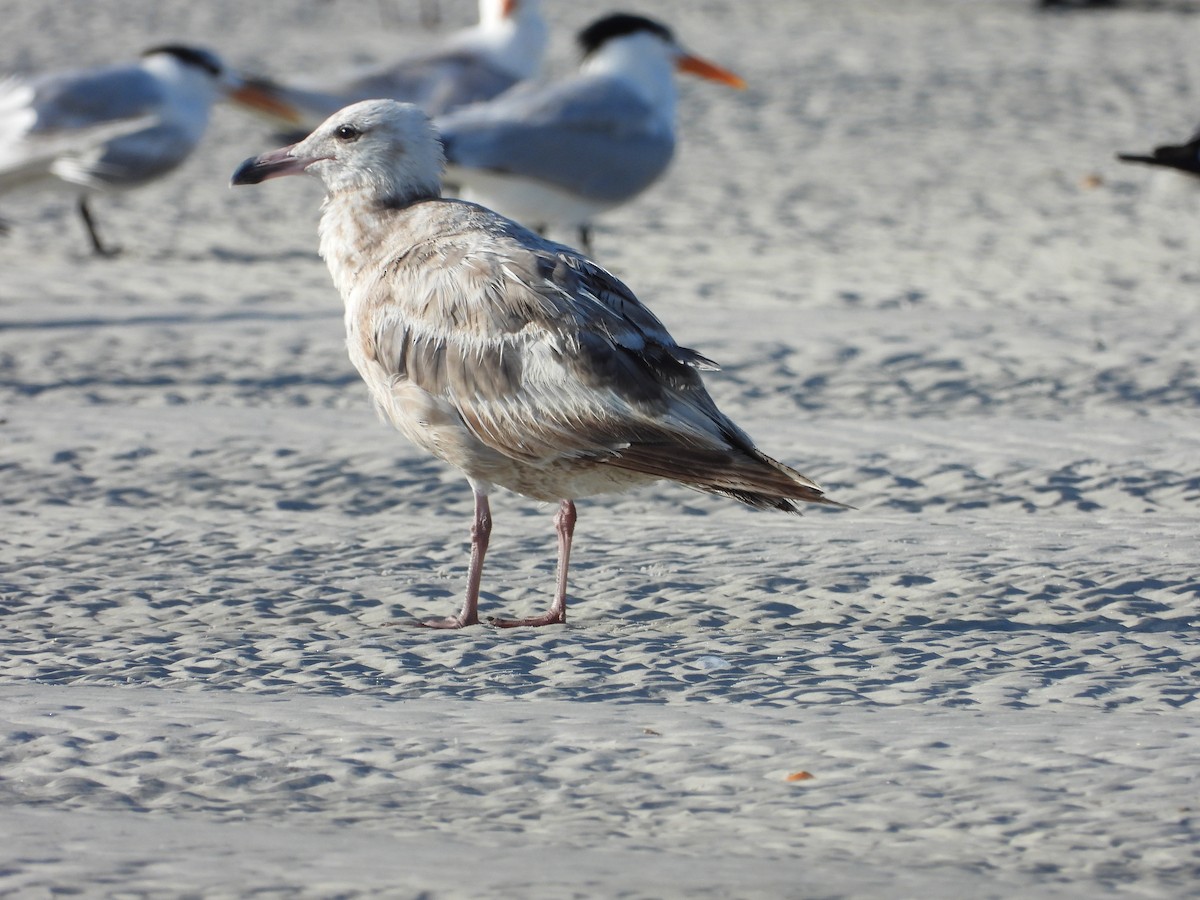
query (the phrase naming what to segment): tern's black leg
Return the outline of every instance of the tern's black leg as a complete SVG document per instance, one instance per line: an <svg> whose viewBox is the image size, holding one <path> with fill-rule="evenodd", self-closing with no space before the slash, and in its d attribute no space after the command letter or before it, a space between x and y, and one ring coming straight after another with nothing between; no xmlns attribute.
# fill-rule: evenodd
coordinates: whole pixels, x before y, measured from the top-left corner
<svg viewBox="0 0 1200 900"><path fill-rule="evenodd" d="M579 225L578 232L579 247L586 255L591 256L593 251L592 244L593 230L590 225Z"/></svg>
<svg viewBox="0 0 1200 900"><path fill-rule="evenodd" d="M577 232L577 249L581 250L585 255L592 256L592 242L593 230L591 225L579 225ZM550 227L544 223L533 227L533 230L540 236L547 237Z"/></svg>
<svg viewBox="0 0 1200 900"><path fill-rule="evenodd" d="M86 196L80 196L78 208L89 234L94 251L96 255L108 258L114 257L121 252L119 247L108 247L102 242L96 229L95 222L88 205Z"/></svg>
<svg viewBox="0 0 1200 900"><path fill-rule="evenodd" d="M441 22L441 14L440 3L436 0L421 0L420 7L420 19L422 26L428 29L434 29L440 26Z"/></svg>

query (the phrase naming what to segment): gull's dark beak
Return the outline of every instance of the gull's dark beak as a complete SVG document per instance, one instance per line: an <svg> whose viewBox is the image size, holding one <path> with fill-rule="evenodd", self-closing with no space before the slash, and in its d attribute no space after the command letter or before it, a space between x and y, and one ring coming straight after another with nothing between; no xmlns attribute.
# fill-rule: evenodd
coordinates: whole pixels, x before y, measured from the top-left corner
<svg viewBox="0 0 1200 900"><path fill-rule="evenodd" d="M295 144L245 160L234 172L231 179L231 185L240 185L257 184L269 179L288 175L301 174L313 163L319 160L318 158L292 156Z"/></svg>

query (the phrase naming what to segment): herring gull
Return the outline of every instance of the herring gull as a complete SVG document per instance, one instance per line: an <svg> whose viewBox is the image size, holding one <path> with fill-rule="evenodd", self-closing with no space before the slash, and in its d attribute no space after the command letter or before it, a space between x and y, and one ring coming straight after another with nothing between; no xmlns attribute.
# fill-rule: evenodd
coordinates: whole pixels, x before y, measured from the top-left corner
<svg viewBox="0 0 1200 900"><path fill-rule="evenodd" d="M232 184L255 184L271 178L307 172L323 180L327 193L319 228L320 252L344 301L349 355L384 417L416 445L463 471L472 487L475 505L467 592L460 613L420 624L453 629L477 623L481 572L492 524L488 496L495 485L541 501L557 502L558 567L554 601L544 616L490 620L498 627L565 623L568 567L578 499L667 478L698 491L723 495L761 509L797 512L795 501L835 505L812 480L760 452L745 433L715 406L697 371L716 366L695 350L679 346L661 323L621 281L572 248L554 243L479 205L439 197L442 151L429 119L414 105L367 100L338 112L300 143L249 159L233 174Z"/></svg>

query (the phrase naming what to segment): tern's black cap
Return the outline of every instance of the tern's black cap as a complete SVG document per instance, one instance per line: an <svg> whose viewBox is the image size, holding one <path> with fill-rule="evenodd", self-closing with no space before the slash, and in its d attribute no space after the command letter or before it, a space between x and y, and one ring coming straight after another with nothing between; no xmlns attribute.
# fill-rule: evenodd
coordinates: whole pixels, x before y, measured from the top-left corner
<svg viewBox="0 0 1200 900"><path fill-rule="evenodd" d="M204 70L213 76L218 78L222 73L222 64L216 55L206 49L179 44L166 44L147 49L142 53L143 57L161 53L173 56L185 63Z"/></svg>
<svg viewBox="0 0 1200 900"><path fill-rule="evenodd" d="M585 57L589 56L610 40L642 32L653 34L669 42L675 42L674 35L665 25L640 15L624 13L615 13L596 20L578 34L577 39Z"/></svg>

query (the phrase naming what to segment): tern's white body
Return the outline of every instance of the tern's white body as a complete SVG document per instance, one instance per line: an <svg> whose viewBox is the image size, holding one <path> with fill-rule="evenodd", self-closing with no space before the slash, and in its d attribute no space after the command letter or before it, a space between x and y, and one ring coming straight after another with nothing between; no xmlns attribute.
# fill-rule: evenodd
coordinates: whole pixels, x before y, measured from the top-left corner
<svg viewBox="0 0 1200 900"><path fill-rule="evenodd" d="M635 17L619 16L600 20L580 35L594 42L576 75L553 83L521 85L487 103L472 105L435 119L447 151L447 179L462 196L534 228L587 228L594 218L637 197L666 172L674 153L677 97L674 72L679 68L698 72L737 85L741 79L684 52L665 28ZM594 37L594 29L614 19L631 21L630 30ZM653 30L636 30L643 21Z"/></svg>

